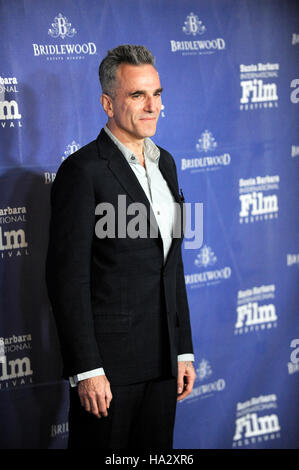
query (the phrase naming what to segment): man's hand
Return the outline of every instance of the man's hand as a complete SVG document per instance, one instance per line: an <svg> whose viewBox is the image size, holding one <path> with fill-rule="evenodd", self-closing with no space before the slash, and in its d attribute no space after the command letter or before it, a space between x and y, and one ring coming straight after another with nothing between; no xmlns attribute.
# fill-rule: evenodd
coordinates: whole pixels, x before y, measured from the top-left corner
<svg viewBox="0 0 299 470"><path fill-rule="evenodd" d="M108 411L112 397L110 386L110 382L108 380L105 375L102 375L90 378L80 381L78 385L78 391L80 399L81 404L85 409L86 411L90 412L99 418L108 416Z"/></svg>
<svg viewBox="0 0 299 470"><path fill-rule="evenodd" d="M196 376L195 370L192 362L188 361L178 361L178 366L177 389L178 394L177 401L181 400L188 396L192 390L193 386Z"/></svg>

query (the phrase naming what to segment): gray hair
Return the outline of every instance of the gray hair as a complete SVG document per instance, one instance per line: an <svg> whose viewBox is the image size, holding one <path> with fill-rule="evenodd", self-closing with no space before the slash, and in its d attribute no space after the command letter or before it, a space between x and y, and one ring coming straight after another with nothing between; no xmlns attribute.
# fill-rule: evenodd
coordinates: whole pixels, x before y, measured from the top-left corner
<svg viewBox="0 0 299 470"><path fill-rule="evenodd" d="M121 45L108 51L106 57L102 61L99 67L99 77L103 93L113 96L115 89L116 75L119 65L123 63L134 65L141 65L148 64L154 66L155 59L151 52L144 46L130 45Z"/></svg>

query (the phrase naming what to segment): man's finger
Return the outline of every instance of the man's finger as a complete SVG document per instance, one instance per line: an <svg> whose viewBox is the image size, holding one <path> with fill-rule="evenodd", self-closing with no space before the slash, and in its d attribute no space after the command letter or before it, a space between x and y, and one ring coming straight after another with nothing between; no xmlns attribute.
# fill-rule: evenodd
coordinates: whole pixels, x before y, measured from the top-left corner
<svg viewBox="0 0 299 470"><path fill-rule="evenodd" d="M90 395L89 398L90 410L92 414L99 418L101 418L101 413L100 413L97 401L96 396L94 396Z"/></svg>
<svg viewBox="0 0 299 470"><path fill-rule="evenodd" d="M184 384L182 383L178 383L177 392L179 394L181 394L183 392Z"/></svg>
<svg viewBox="0 0 299 470"><path fill-rule="evenodd" d="M183 392L184 386L184 375L179 373L177 379L177 393L179 394Z"/></svg>
<svg viewBox="0 0 299 470"><path fill-rule="evenodd" d="M112 394L109 388L109 391L107 393L105 398L106 404L107 409L109 409L112 398Z"/></svg>
<svg viewBox="0 0 299 470"><path fill-rule="evenodd" d="M97 395L97 405L98 409L102 416L107 417L108 415L106 402L105 397L104 397L101 395Z"/></svg>
<svg viewBox="0 0 299 470"><path fill-rule="evenodd" d="M177 399L180 400L184 399L187 396L191 393L193 386L195 378L194 380L187 376L185 376L185 379L186 381L184 385L184 389L182 389L182 392Z"/></svg>
<svg viewBox="0 0 299 470"><path fill-rule="evenodd" d="M180 400L184 399L187 395L189 395L192 389L192 386L190 390L189 388L188 390L187 385L183 393L179 395L177 399Z"/></svg>
<svg viewBox="0 0 299 470"><path fill-rule="evenodd" d="M81 404L88 413L89 411L90 413L91 409L90 403L88 397L80 397Z"/></svg>

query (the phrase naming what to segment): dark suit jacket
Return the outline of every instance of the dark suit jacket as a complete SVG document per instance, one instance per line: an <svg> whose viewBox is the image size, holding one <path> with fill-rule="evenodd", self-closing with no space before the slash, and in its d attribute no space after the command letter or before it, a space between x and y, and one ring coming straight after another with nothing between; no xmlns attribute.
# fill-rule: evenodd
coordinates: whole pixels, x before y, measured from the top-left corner
<svg viewBox="0 0 299 470"><path fill-rule="evenodd" d="M119 238L116 223L116 238L99 239L95 233L95 225L101 216L95 215L95 207L102 202L109 202L114 206L117 222L118 212L118 195L126 195L126 207L133 202L142 202L147 209L146 220L148 231L151 224L157 226L150 204L138 180L123 155L103 129L98 138L71 155L61 164L53 184L51 194L52 209L46 271L47 286L60 340L64 369L63 375L66 377L103 366L108 379L114 384L127 384L158 377L165 368L173 376L177 376L177 354L193 353L188 306L181 253L182 236L173 240L165 265L163 261L163 246L160 232L156 238ZM175 163L173 157L160 147L159 167L181 209L182 207L179 194Z"/></svg>

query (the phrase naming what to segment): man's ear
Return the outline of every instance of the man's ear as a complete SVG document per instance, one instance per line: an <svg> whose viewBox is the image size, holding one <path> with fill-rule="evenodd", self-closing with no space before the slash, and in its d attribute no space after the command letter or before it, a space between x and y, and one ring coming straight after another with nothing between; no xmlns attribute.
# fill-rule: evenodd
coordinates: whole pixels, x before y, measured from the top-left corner
<svg viewBox="0 0 299 470"><path fill-rule="evenodd" d="M113 118L114 113L113 112L113 104L112 100L110 96L104 93L101 96L101 101L103 108L105 112L109 118Z"/></svg>

